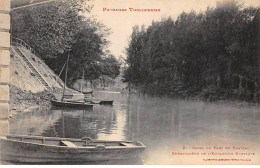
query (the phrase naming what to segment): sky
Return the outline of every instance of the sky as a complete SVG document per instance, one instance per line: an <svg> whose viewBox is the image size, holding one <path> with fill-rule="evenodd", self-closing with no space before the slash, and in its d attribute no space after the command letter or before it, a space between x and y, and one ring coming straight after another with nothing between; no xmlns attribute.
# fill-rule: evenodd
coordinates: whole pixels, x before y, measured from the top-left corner
<svg viewBox="0 0 260 168"><path fill-rule="evenodd" d="M193 10L197 12L206 10L208 6L213 7L216 5L216 0L86 0L88 4L93 4L94 6L91 11L91 15L96 17L98 20L111 29L111 34L108 38L110 44L108 48L115 57L119 58L120 55L126 58L125 52L124 54L125 49L128 45L132 31L132 27L136 25L144 25L148 26L151 25L152 21L158 21L164 18L172 17L174 20L180 14L184 11L187 12ZM260 0L240 0L239 2L244 4L246 6L251 6L260 7ZM140 9L160 9L160 11L154 12L144 12L133 11L131 12L129 8ZM103 9L127 9L127 11L108 11Z"/></svg>

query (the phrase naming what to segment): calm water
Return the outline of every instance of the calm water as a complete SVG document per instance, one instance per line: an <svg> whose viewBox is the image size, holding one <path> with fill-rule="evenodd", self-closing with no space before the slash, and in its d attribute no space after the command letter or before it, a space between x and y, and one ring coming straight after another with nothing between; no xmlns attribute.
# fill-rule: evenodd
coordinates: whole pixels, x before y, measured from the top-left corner
<svg viewBox="0 0 260 168"><path fill-rule="evenodd" d="M255 152L259 159L260 150L255 151L259 145L260 133L260 113L259 106L251 106L242 103L222 102L214 102L212 103L200 101L182 100L174 100L167 98L160 98L146 97L109 92L94 92L95 97L109 98L114 100L114 106L105 106L95 105L93 111L75 110L41 110L19 114L9 121L10 134L35 135L74 138L91 137L92 139L119 140L137 140L143 142L147 147L144 153L141 161L123 161L100 163L97 164L209 164L202 161L202 158L187 159L173 156L171 152L183 152L183 145L187 148L194 146L246 146ZM256 158L252 158L252 163L260 163Z"/></svg>

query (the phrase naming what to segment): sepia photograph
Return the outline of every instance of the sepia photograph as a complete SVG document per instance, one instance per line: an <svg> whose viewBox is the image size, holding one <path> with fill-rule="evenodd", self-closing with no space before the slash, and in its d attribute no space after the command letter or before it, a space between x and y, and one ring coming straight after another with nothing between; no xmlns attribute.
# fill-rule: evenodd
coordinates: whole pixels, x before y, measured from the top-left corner
<svg viewBox="0 0 260 168"><path fill-rule="evenodd" d="M260 165L260 0L0 0L0 165Z"/></svg>

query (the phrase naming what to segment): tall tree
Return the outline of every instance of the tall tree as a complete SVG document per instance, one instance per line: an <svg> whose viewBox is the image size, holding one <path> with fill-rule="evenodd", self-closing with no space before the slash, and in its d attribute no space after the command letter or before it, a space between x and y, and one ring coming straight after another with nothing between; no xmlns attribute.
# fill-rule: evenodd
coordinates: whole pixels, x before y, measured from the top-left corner
<svg viewBox="0 0 260 168"><path fill-rule="evenodd" d="M81 78L84 69L85 75L89 80L97 79L102 75L106 74L105 70L101 70L102 66L99 62L104 62L104 60L108 59L106 54L104 51L109 43L106 39L110 32L104 25L93 18L88 18L81 13L90 12L89 8L84 0L58 0L52 2L29 8L19 9L12 12L12 36L17 37L23 40L36 50L40 57L58 74L62 68L67 59L68 55L70 55L69 69L68 74L68 84L73 84L76 80ZM113 71L114 75L118 75L118 71ZM61 79L65 79L63 75Z"/></svg>
<svg viewBox="0 0 260 168"><path fill-rule="evenodd" d="M220 6L216 8L209 8L203 13L197 13L193 11L187 13L183 12L175 21L170 18L164 19L158 22L154 22L146 29L141 29L135 26L127 50L127 58L129 67L125 72L125 81L131 80L135 86L142 88L141 91L153 94L163 94L182 95L186 96L199 94L232 95L238 90L238 96L250 97L258 86L257 81L259 81L259 60L258 56L259 52L258 47L259 41L258 37L259 27L259 8L244 8L236 2L232 2L227 6Z"/></svg>

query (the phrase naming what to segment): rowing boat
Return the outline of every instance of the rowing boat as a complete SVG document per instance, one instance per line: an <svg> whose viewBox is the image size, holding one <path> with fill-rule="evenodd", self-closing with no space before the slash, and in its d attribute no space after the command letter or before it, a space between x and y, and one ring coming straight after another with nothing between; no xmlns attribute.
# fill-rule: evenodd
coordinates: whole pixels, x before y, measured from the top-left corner
<svg viewBox="0 0 260 168"><path fill-rule="evenodd" d="M94 104L107 105L113 105L113 100L106 99L102 99L90 98L85 98L84 101L87 102Z"/></svg>
<svg viewBox="0 0 260 168"><path fill-rule="evenodd" d="M55 100L51 100L51 104L54 106L59 107L65 107L80 108L80 109L85 108L83 109L88 108L89 110L89 108L93 109L93 104L83 102L71 101L63 101Z"/></svg>
<svg viewBox="0 0 260 168"><path fill-rule="evenodd" d="M81 162L104 161L119 159L135 159L140 158L145 148L145 146L141 142L135 141L115 141L97 140L93 140L90 138L75 139L71 138L57 138L53 137L31 136L4 135L3 135L1 135L0 138L1 160L12 162L31 163L42 163Z"/></svg>

